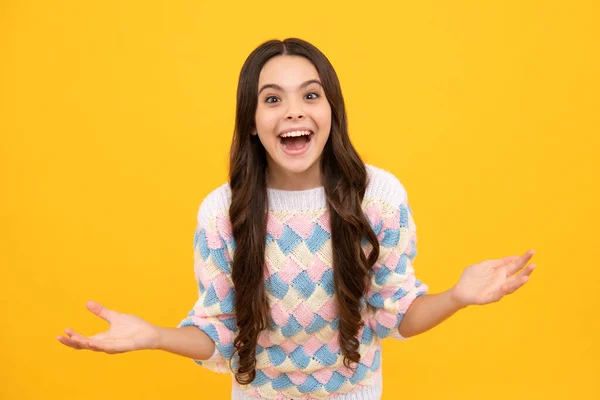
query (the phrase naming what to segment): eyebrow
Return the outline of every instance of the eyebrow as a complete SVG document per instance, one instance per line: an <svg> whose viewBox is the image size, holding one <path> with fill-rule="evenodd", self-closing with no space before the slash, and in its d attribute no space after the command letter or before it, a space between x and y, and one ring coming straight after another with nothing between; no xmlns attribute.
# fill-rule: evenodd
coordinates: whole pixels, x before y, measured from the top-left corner
<svg viewBox="0 0 600 400"><path fill-rule="evenodd" d="M276 90L283 91L282 87L276 84L264 84L260 89L258 93L260 96L260 93L264 90L268 88L272 88ZM317 79L312 79L307 81L306 81L299 86L299 88L303 88L311 84L312 83L316 83L322 86L321 82Z"/></svg>

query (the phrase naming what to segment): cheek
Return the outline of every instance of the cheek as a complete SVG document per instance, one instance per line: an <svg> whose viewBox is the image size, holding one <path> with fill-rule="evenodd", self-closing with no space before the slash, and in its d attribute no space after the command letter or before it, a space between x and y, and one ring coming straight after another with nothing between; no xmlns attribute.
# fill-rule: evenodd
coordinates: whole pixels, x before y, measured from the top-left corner
<svg viewBox="0 0 600 400"><path fill-rule="evenodd" d="M258 109L255 115L255 120L257 128L259 132L267 133L273 131L275 128L279 117L274 110Z"/></svg>
<svg viewBox="0 0 600 400"><path fill-rule="evenodd" d="M320 130L325 130L329 131L331 127L331 108L328 106L322 107L316 110L313 115L315 121L318 125Z"/></svg>

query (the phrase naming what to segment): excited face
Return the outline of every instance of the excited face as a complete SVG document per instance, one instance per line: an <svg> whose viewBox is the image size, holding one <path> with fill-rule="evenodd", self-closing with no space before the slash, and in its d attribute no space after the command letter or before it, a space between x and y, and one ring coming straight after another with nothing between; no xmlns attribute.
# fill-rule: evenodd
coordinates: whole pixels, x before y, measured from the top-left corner
<svg viewBox="0 0 600 400"><path fill-rule="evenodd" d="M255 116L256 132L267 153L267 186L287 190L301 190L313 188L321 185L319 160L331 130L331 108L323 90L317 70L309 60L300 56L281 55L272 58L264 65L259 77L258 90L258 102Z"/></svg>

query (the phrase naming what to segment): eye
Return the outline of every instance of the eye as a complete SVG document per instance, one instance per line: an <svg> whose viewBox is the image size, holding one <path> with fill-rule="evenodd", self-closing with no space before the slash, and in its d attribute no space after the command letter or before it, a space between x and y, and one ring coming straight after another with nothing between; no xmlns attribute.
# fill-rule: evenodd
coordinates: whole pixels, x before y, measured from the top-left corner
<svg viewBox="0 0 600 400"><path fill-rule="evenodd" d="M304 97L308 96L312 96L311 95L314 97L310 97L309 100L313 100L320 97L320 96L318 93L314 92L310 92ZM268 103L274 103L276 102L271 100L273 99L277 99L277 103L279 100L276 96L269 96L265 98L265 102Z"/></svg>

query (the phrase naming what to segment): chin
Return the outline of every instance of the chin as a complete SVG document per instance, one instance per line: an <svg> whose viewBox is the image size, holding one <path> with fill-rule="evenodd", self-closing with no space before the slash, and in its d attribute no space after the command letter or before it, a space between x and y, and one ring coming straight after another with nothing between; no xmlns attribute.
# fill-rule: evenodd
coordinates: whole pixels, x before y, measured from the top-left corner
<svg viewBox="0 0 600 400"><path fill-rule="evenodd" d="M284 160L279 163L279 167L289 173L297 174L301 174L306 172L312 167L313 167L317 160L311 160Z"/></svg>
<svg viewBox="0 0 600 400"><path fill-rule="evenodd" d="M295 162L291 163L287 163L281 166L285 171L290 173L299 174L306 172L312 165L312 163L304 162Z"/></svg>

